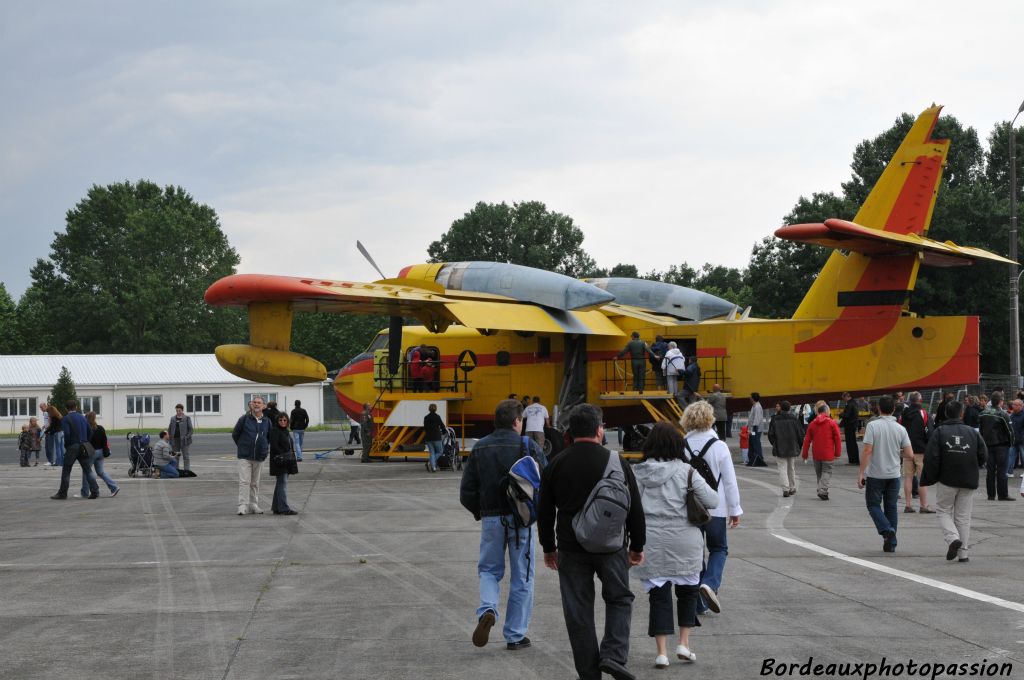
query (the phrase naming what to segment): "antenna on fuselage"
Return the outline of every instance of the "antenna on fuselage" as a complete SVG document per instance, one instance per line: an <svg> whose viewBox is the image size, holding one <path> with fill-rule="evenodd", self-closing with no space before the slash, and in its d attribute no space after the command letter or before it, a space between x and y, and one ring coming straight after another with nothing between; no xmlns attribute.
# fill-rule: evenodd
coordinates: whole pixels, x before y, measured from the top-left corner
<svg viewBox="0 0 1024 680"><path fill-rule="evenodd" d="M389 321L388 364L389 373L393 375L398 372L402 355L402 341L403 319L401 316L390 316ZM382 279L387 279L361 242L357 240L356 244L359 251L378 273Z"/></svg>

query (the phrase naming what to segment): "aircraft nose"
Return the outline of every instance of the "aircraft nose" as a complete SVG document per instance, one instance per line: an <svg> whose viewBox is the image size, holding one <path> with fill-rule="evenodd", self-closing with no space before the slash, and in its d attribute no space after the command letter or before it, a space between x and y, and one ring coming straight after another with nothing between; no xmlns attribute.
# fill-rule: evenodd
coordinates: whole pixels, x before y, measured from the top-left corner
<svg viewBox="0 0 1024 680"><path fill-rule="evenodd" d="M565 298L565 308L571 310L577 310L595 308L615 300L615 296L591 284L580 281L574 281L566 287Z"/></svg>
<svg viewBox="0 0 1024 680"><path fill-rule="evenodd" d="M700 302L700 315L701 319L707 319L725 315L730 313L736 306L735 304L713 295L703 293Z"/></svg>

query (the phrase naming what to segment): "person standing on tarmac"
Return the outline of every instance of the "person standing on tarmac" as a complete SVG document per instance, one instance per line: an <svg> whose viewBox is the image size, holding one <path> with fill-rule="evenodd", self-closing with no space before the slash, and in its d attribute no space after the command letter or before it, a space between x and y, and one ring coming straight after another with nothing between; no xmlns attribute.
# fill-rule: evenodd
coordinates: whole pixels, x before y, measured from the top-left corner
<svg viewBox="0 0 1024 680"><path fill-rule="evenodd" d="M301 400L295 400L295 407L291 410L290 421L291 432L294 443L295 455L296 461L303 461L302 452L304 440L304 433L309 424L309 418L308 413L305 409L301 407Z"/></svg>
<svg viewBox="0 0 1024 680"><path fill-rule="evenodd" d="M374 435L374 421L371 407L369 403L364 403L360 422L360 426L362 441L362 449L361 462L369 462Z"/></svg>

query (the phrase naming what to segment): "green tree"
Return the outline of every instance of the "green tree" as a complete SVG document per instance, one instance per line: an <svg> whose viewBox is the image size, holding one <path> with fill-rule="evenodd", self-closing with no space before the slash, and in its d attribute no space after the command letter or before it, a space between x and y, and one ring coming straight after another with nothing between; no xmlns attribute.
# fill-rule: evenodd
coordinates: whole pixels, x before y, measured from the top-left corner
<svg viewBox="0 0 1024 680"><path fill-rule="evenodd" d="M49 327L49 323L46 306L39 289L30 286L21 297L17 306L17 322L16 326L20 345L24 354L53 354L58 353L54 335Z"/></svg>
<svg viewBox="0 0 1024 680"><path fill-rule="evenodd" d="M499 204L478 203L460 219L454 221L448 231L438 240L429 244L428 253L431 262L448 262L480 260L518 264L556 272L575 277L589 276L598 271L595 261L582 248L584 234L569 216L548 210L543 202L529 201L509 205L503 202Z"/></svg>
<svg viewBox="0 0 1024 680"><path fill-rule="evenodd" d="M308 355L324 364L330 370L341 368L352 358L365 350L369 343L380 330L388 327L388 317L318 313L320 314L304 313L295 315L293 326L291 347L292 351Z"/></svg>
<svg viewBox="0 0 1024 680"><path fill-rule="evenodd" d="M76 386L68 369L62 365L59 376L48 397L47 402L55 406L61 413L66 415L67 411L66 404L68 400L77 400Z"/></svg>
<svg viewBox="0 0 1024 680"><path fill-rule="evenodd" d="M240 259L222 232L214 209L198 203L180 187L164 187L143 181L91 187L87 196L66 214L66 232L56 233L48 260L38 260L32 270L31 299L42 304L46 311L46 324L37 330L52 337L46 343L63 352L210 352L215 345L245 337L243 315L237 310L207 307L202 300L205 289L216 280L233 272Z"/></svg>
<svg viewBox="0 0 1024 680"><path fill-rule="evenodd" d="M0 282L0 354L16 354L22 352L20 335L18 331L17 316L17 307L2 282Z"/></svg>

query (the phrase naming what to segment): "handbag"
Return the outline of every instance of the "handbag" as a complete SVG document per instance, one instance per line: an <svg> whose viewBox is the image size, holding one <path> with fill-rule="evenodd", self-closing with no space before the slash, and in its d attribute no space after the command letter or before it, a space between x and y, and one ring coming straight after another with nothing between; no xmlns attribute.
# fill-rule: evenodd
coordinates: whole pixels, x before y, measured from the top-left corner
<svg viewBox="0 0 1024 680"><path fill-rule="evenodd" d="M687 518L690 523L696 526L701 526L708 523L711 519L711 515L707 509L696 496L692 484L694 469L691 467L688 474L688 478L685 502L686 504Z"/></svg>
<svg viewBox="0 0 1024 680"><path fill-rule="evenodd" d="M95 449L90 442L82 442L79 446L79 452L77 458L91 461L95 453Z"/></svg>

